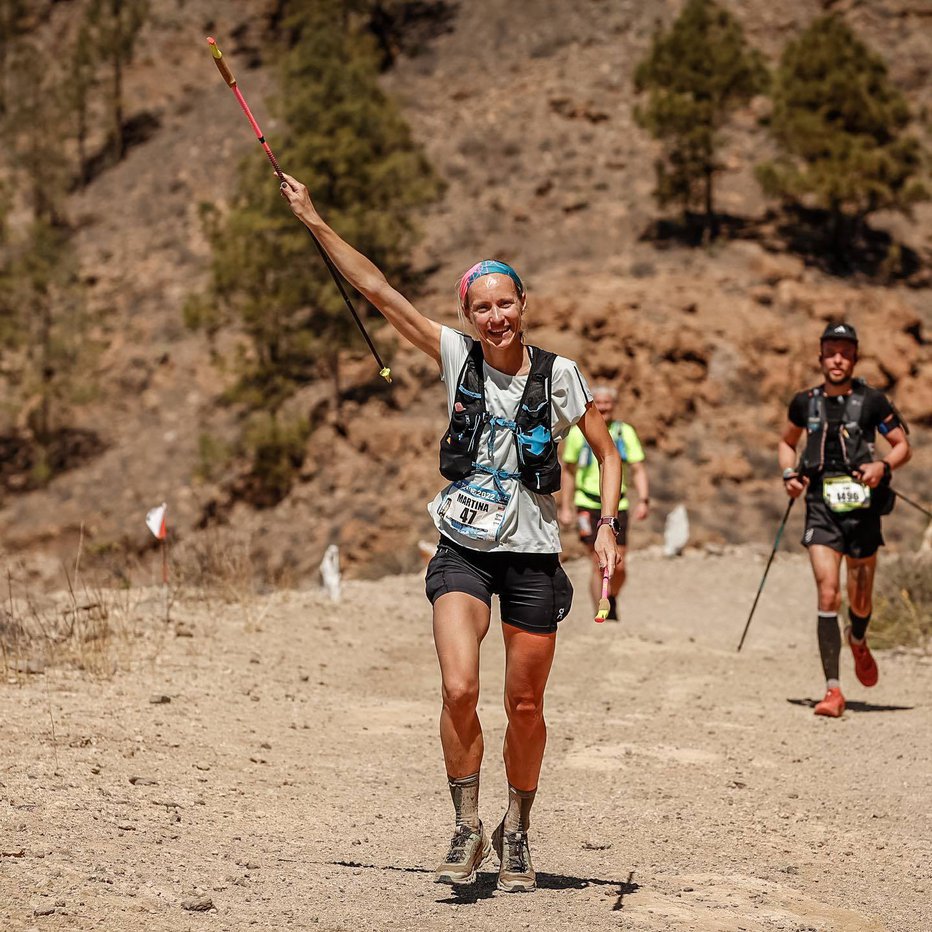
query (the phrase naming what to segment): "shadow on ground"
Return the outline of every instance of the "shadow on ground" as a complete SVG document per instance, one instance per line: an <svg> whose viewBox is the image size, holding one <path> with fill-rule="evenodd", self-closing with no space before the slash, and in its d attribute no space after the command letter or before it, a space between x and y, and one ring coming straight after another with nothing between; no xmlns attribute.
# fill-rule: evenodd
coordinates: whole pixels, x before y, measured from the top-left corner
<svg viewBox="0 0 932 932"><path fill-rule="evenodd" d="M861 701L845 699L845 707L847 711L860 712L884 712L911 711L914 707L908 706L877 704L867 703ZM802 698L798 699L788 698L787 702L791 704L810 708L814 708L819 700L808 698Z"/></svg>
<svg viewBox="0 0 932 932"><path fill-rule="evenodd" d="M603 886L617 888L617 896L612 907L613 911L622 909L625 896L634 893L641 888L639 884L633 881L634 872L631 870L626 881L601 878L587 878L542 872L537 873L537 888L548 890L581 890L591 886ZM449 896L438 899L439 903L458 905L466 905L490 898L496 893L497 872L479 871L475 882L460 889L450 887ZM378 865L347 861L332 861L327 863L331 865L351 868L426 874L432 875L435 871L421 867L403 867Z"/></svg>

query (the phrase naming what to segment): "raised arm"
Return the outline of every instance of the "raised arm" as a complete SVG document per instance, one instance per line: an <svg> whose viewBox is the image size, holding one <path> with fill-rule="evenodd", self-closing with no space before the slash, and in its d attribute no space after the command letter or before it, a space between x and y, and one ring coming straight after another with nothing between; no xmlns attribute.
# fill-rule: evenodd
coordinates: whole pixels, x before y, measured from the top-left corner
<svg viewBox="0 0 932 932"><path fill-rule="evenodd" d="M344 278L378 309L401 336L440 364L440 348L441 326L423 315L399 292L389 284L383 273L366 257L347 243L323 221L313 204L306 186L285 173L281 191L296 217L303 222L320 243Z"/></svg>
<svg viewBox="0 0 932 932"><path fill-rule="evenodd" d="M590 402L578 424L587 442L600 464L600 496L602 504L602 515L616 517L620 495L622 466L620 456L603 418L594 403ZM613 575L619 557L614 534L608 525L603 525L598 530L594 548L601 566L608 571L609 576Z"/></svg>

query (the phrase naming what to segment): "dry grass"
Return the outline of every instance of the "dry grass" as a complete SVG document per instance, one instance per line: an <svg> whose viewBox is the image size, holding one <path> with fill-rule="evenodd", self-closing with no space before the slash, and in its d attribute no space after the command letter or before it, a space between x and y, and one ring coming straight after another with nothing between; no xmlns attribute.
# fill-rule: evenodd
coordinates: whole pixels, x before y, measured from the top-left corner
<svg viewBox="0 0 932 932"><path fill-rule="evenodd" d="M880 649L900 646L932 649L932 553L921 552L916 554L903 554L880 561L875 588L873 620L870 627L871 643Z"/></svg>
<svg viewBox="0 0 932 932"><path fill-rule="evenodd" d="M90 584L81 577L82 534L73 566L62 567L63 591L48 594L33 581L25 564L0 554L0 669L6 681L17 682L31 674L44 672L48 667L70 667L98 677L107 677L141 659L154 659L164 647L166 636L193 636L194 617L210 626L210 620L225 613L189 611L199 604L218 602L239 607L247 630L257 630L264 614L258 597L257 576L249 538L221 529L198 536L197 540L174 548L170 556L170 585L132 586L126 573L112 585Z"/></svg>
<svg viewBox="0 0 932 932"><path fill-rule="evenodd" d="M6 565L3 578L3 603L0 607L0 655L4 676L9 680L44 671L47 666L70 666L96 676L110 677L124 663L135 627L137 596L132 590L82 586L79 591L74 588L74 581L69 575L67 591L54 594L37 594L22 566Z"/></svg>
<svg viewBox="0 0 932 932"><path fill-rule="evenodd" d="M256 566L251 538L227 528L214 528L176 547L172 552L171 569L178 600L202 601L210 604L218 601L226 605L234 605L240 609L247 630L257 630L268 606L263 611L258 605L259 573Z"/></svg>
<svg viewBox="0 0 932 932"><path fill-rule="evenodd" d="M193 591L208 599L219 599L226 602L239 602L255 596L257 586L256 575L252 554L250 538L223 528L215 528L179 545L173 549L171 556L171 575L181 591Z"/></svg>

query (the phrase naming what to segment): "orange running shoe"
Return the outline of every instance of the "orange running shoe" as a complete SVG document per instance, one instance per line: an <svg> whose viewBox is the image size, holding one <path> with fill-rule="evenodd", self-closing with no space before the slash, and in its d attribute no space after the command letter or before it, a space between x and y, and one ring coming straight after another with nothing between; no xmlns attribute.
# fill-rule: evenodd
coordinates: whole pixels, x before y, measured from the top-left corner
<svg viewBox="0 0 932 932"><path fill-rule="evenodd" d="M878 682L879 674L877 665L866 643L866 639L859 644L852 639L851 626L846 626L845 634L853 655L856 676L860 683L866 687L872 687Z"/></svg>
<svg viewBox="0 0 932 932"><path fill-rule="evenodd" d="M832 717L841 717L845 709L845 701L840 689L836 687L828 689L824 698L814 707L814 714Z"/></svg>

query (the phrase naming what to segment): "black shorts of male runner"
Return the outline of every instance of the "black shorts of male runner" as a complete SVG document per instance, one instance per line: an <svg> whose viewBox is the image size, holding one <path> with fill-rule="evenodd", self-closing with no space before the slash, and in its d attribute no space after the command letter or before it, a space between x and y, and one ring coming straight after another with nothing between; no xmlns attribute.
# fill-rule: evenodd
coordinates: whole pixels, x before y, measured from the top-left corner
<svg viewBox="0 0 932 932"><path fill-rule="evenodd" d="M884 543L881 527L881 515L876 506L844 513L834 513L821 498L807 498L805 530L801 541L804 546L823 545L854 559L865 559L875 554Z"/></svg>

